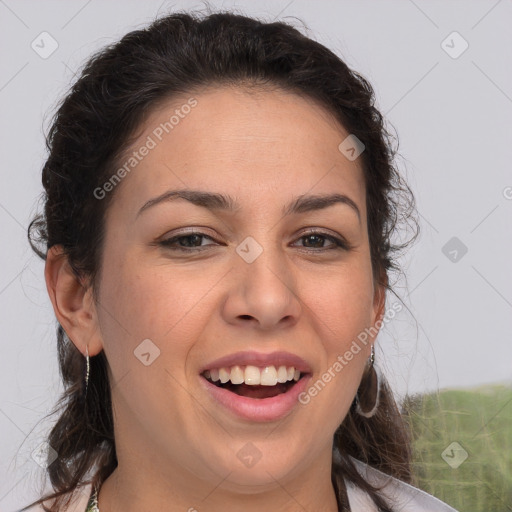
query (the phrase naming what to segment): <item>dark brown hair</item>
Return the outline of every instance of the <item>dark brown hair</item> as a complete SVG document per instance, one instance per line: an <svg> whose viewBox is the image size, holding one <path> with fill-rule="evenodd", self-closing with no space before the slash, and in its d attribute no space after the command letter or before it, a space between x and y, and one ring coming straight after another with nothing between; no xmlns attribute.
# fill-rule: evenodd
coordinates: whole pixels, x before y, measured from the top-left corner
<svg viewBox="0 0 512 512"><path fill-rule="evenodd" d="M268 23L229 12L201 13L179 12L161 17L144 29L133 31L91 57L69 92L59 105L46 138L48 157L41 172L44 191L44 212L33 219L27 231L32 249L44 260L49 247L61 245L76 276L97 292L106 211L115 194L111 193L99 201L92 192L108 180L148 114L164 102L182 93L187 94L205 87L231 86L276 87L320 103L351 134L364 143L366 149L360 156L365 178L371 260L375 280L392 292L388 279L389 271L398 270L396 255L409 243L393 244L391 239L401 221L414 212L414 196L395 166L394 139L387 130L382 116L375 106L373 89L361 75L353 71L334 53L288 24L281 22ZM75 490L88 483L101 484L117 466L108 365L103 351L90 359L90 378L88 392L84 399L85 359L58 323L57 328L58 358L65 390L52 414L60 413L46 441L59 455L46 470L55 492L33 503L38 505L51 498L50 512L62 510ZM368 492L381 511L390 511L377 490L360 476L351 460L351 456L402 480L411 481L409 435L392 395L384 381L378 413L370 419L355 413L355 402L334 436L334 448L341 458L341 463L333 465L332 479L340 510L349 510L345 489L334 476L340 476Z"/></svg>

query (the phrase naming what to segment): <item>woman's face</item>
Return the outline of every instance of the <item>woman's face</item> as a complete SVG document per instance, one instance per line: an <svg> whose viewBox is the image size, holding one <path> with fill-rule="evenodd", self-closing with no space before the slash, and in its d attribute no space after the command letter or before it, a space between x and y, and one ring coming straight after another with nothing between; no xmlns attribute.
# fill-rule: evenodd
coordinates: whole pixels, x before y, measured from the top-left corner
<svg viewBox="0 0 512 512"><path fill-rule="evenodd" d="M364 178L359 159L347 158L338 147L349 135L320 107L292 93L219 88L172 100L150 115L125 159L119 163L121 183L102 190L115 195L107 213L96 314L98 351L104 349L110 366L117 449L120 464L134 464L169 478L179 473L217 484L229 474L224 485L248 489L273 484L320 465L329 471L333 433L345 417L355 394L370 351L371 336L364 345L357 336L377 322L383 306L382 289L374 287L368 241ZM217 359L248 351L265 356L279 351L300 357L306 364L302 373L309 373L294 386L302 386L302 401L297 401L297 388L286 392L287 399L247 398L207 383L202 373ZM233 201L232 209L215 198L202 206L182 197L146 204L170 190L223 195ZM234 360L243 376L249 378L244 366L267 366L254 356ZM345 196L351 200L316 204L306 198L333 195ZM323 383L313 395L306 392L319 380ZM275 358L277 372L281 364L291 362ZM348 249L333 242L344 239ZM299 198L303 202L301 208L293 208ZM244 394L257 388L245 385ZM164 246L166 239L181 238ZM343 356L351 349L353 358ZM330 371L331 379L321 376Z"/></svg>

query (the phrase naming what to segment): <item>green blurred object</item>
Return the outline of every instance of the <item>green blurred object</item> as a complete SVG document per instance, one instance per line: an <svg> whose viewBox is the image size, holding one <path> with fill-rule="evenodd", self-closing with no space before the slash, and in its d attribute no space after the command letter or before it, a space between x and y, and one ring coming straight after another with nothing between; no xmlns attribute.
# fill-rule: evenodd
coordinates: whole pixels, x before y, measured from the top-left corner
<svg viewBox="0 0 512 512"><path fill-rule="evenodd" d="M436 496L461 512L512 512L512 385L494 385L465 390L444 390L437 393L407 396L403 403L403 413L410 425L413 439L413 457L415 477L414 485Z"/></svg>

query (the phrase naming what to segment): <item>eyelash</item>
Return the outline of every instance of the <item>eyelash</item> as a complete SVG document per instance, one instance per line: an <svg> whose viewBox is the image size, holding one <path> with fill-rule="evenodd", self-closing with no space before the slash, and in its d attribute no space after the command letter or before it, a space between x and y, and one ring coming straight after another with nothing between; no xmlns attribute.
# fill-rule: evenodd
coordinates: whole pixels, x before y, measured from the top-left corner
<svg viewBox="0 0 512 512"><path fill-rule="evenodd" d="M182 239L197 236L215 241L212 237L200 232L192 232L180 235L160 241L159 245L163 246L168 249L187 253L191 253L205 250L212 245L204 246L200 246L193 248L186 248L177 246L173 247L172 244ZM312 248L303 248L307 252L324 252L332 249L349 251L352 248L350 244L343 239L325 233L314 231L302 235L297 240L303 239L310 236L319 236L333 242L334 245L330 247L316 249Z"/></svg>

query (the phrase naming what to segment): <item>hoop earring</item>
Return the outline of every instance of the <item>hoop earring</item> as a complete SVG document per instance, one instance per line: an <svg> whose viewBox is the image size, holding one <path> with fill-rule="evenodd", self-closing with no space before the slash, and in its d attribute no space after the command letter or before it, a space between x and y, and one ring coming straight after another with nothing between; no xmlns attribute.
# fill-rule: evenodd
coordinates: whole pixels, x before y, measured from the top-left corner
<svg viewBox="0 0 512 512"><path fill-rule="evenodd" d="M375 359L375 354L374 347L372 344L371 349L371 355L368 361L368 368L365 373L355 397L356 405L356 412L360 415L366 418L370 418L374 416L378 408L380 399L380 385L381 381L380 374L380 370L374 365Z"/></svg>
<svg viewBox="0 0 512 512"><path fill-rule="evenodd" d="M88 350L88 346L86 346L86 369L85 382L85 386L84 399L87 395L88 385L89 381L90 367L89 357Z"/></svg>

